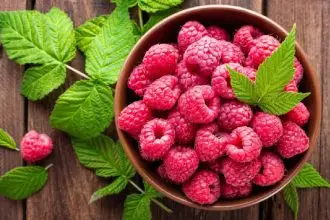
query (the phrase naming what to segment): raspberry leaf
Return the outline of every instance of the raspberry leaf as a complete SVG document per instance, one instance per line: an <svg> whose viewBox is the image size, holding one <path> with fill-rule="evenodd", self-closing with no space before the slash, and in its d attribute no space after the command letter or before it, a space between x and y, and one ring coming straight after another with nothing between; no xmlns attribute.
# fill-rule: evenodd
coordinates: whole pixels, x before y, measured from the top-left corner
<svg viewBox="0 0 330 220"><path fill-rule="evenodd" d="M126 197L124 205L124 211L123 220L151 220L152 217L151 212L150 206L151 200L146 194L131 194Z"/></svg>
<svg viewBox="0 0 330 220"><path fill-rule="evenodd" d="M0 177L0 194L10 199L17 200L21 200L26 198L38 191L44 186L47 181L48 175L47 171L45 168L38 166L28 166L24 167L18 167L9 171Z"/></svg>
<svg viewBox="0 0 330 220"><path fill-rule="evenodd" d="M2 129L0 127L0 146L15 150L18 150L15 142L13 138L6 132Z"/></svg>
<svg viewBox="0 0 330 220"><path fill-rule="evenodd" d="M302 169L293 180L292 183L295 187L300 188L304 188L323 187L330 187L330 183L328 181L321 177L321 176L310 163L306 163Z"/></svg>
<svg viewBox="0 0 330 220"><path fill-rule="evenodd" d="M163 196L160 193L153 188L145 181L143 181L144 188L145 192L148 196L150 198L160 198Z"/></svg>
<svg viewBox="0 0 330 220"><path fill-rule="evenodd" d="M296 220L298 218L299 204L299 200L297 190L295 186L291 183L289 183L283 190L283 195L284 199L293 212Z"/></svg>
<svg viewBox="0 0 330 220"><path fill-rule="evenodd" d="M178 12L179 10L179 8L170 8L170 9L162 11L152 14L147 22L143 27L142 31L143 35L145 33L149 30L155 25L165 18L169 16L174 13Z"/></svg>
<svg viewBox="0 0 330 220"><path fill-rule="evenodd" d="M134 7L137 3L138 0L112 0L112 2L118 4L116 5L121 5L125 4L129 7Z"/></svg>
<svg viewBox="0 0 330 220"><path fill-rule="evenodd" d="M83 80L77 82L61 95L57 101L53 111L50 117L50 122L52 126L69 134L74 137L86 139L99 135L104 129L110 125L113 115L113 97L111 88L105 85L97 83L96 81L90 80Z"/></svg>
<svg viewBox="0 0 330 220"><path fill-rule="evenodd" d="M149 13L154 13L156 12L165 10L179 5L184 2L182 1L184 0L138 0L138 6L143 10Z"/></svg>

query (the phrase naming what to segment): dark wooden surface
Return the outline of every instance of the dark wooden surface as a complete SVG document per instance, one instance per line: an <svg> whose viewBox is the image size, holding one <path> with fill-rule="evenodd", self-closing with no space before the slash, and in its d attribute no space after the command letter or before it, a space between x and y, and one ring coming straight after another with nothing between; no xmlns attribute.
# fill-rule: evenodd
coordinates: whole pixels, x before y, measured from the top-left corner
<svg viewBox="0 0 330 220"><path fill-rule="evenodd" d="M0 127L8 131L18 142L26 130L34 129L50 134L55 142L55 151L43 164L53 163L54 165L50 170L49 181L43 190L25 201L17 202L0 197L0 220L18 220L25 219L29 220L74 219L81 220L96 219L94 220L105 219L117 220L121 219L125 192L135 190L130 188L119 195L105 198L89 206L87 202L94 191L107 183L103 180L98 178L91 171L80 166L74 154L69 139L66 135L51 128L48 123L48 118L56 97L78 78L73 74L68 73L67 83L42 101L36 102L29 102L19 95L19 88L24 67L20 66L9 60L0 46ZM330 0L186 0L182 7L187 8L199 5L214 4L227 4L241 6L265 14L286 28L290 28L294 22L297 23L298 41L307 53L322 82L323 115L321 133L318 147L312 156L311 161L324 177L330 179L330 158L329 154L330 114L330 51ZM286 206L281 195L277 195L272 198L258 205L240 210L227 212L206 212L186 207L164 198L165 203L174 210L174 214L170 215L153 205L153 219L169 219L173 220L186 219L220 220L224 219L239 220L252 220L256 219L265 220L288 220L293 219L291 212ZM87 19L100 14L105 14L112 10L114 6L107 0L0 0L0 10L12 10L35 9L42 11L46 11L55 6L65 10L74 21L75 26L83 23ZM299 190L300 202L300 219L307 220L330 220L330 195L329 190L319 189ZM18 153L0 148L0 174L23 163ZM82 56L78 55L72 64L75 68L83 70L84 64Z"/></svg>

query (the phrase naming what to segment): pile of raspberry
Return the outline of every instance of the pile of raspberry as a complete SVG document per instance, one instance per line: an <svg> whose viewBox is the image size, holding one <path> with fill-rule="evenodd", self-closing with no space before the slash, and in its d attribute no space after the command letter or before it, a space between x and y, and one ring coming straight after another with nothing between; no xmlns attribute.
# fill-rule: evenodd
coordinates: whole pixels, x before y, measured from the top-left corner
<svg viewBox="0 0 330 220"><path fill-rule="evenodd" d="M152 46L146 53L141 64L133 70L128 80L128 87L136 93L141 99L130 104L122 111L116 124L138 141L140 153L144 159L153 163L161 177L166 181L181 186L183 192L191 200L201 205L211 204L221 199L234 199L249 196L255 187L265 187L278 183L286 173L284 161L306 151L309 147L309 140L305 132L301 127L305 125L309 118L309 112L304 104L300 103L289 112L281 117L263 112L259 109L237 100L230 84L230 75L226 67L228 65L253 80L256 78L256 69L281 43L273 36L263 34L260 30L252 26L244 26L235 31L232 38L226 30L218 26L206 27L196 21L189 21L183 25L178 34L177 43L159 44ZM294 79L283 89L288 92L297 92L299 83L303 76L303 67L296 58Z"/></svg>

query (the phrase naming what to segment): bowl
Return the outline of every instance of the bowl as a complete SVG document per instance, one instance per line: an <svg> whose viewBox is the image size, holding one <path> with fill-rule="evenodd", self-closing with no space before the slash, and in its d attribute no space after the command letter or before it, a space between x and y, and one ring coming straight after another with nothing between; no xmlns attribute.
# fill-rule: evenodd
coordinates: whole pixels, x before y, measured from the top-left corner
<svg viewBox="0 0 330 220"><path fill-rule="evenodd" d="M263 201L272 196L284 188L293 178L299 171L310 156L317 143L317 139L320 131L321 106L320 85L315 72L307 59L307 56L300 46L296 43L296 55L304 67L304 78L300 87L304 91L310 91L311 95L303 101L311 113L309 122L305 129L310 141L310 148L306 152L287 161L286 162L287 172L284 178L277 184L263 189L259 189L250 196L245 198L234 200L221 200L212 205L202 206L192 202L181 192L180 188L165 182L158 175L155 168L152 164L142 159L139 153L137 143L126 133L117 128L120 141L128 157L140 175L158 191L168 198L187 206L195 208L216 211L232 210L247 207ZM117 118L124 107L136 99L133 93L127 88L127 81L130 74L134 67L140 63L146 51L153 45L157 43L176 42L177 34L183 24L190 20L196 20L205 25L210 25L214 24L222 26L232 31L243 25L250 24L256 26L265 33L277 36L281 41L286 37L287 31L278 24L270 19L262 15L247 9L239 7L222 5L210 5L204 6L196 7L181 11L165 19L154 27L142 37L132 50L127 59L124 65L117 83L115 95L115 117Z"/></svg>

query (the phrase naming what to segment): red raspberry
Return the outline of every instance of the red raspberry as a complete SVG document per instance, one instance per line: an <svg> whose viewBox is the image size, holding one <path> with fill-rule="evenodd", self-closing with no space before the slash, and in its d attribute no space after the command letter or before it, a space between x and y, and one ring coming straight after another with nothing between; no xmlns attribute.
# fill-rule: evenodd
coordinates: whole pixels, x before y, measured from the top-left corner
<svg viewBox="0 0 330 220"><path fill-rule="evenodd" d="M296 84L294 80L291 80L289 84L285 86L284 91L291 92L298 92L298 89Z"/></svg>
<svg viewBox="0 0 330 220"><path fill-rule="evenodd" d="M243 64L245 57L243 53L239 47L229 42L225 41L219 41L221 46L221 50L220 48L221 54L221 58L220 62L223 63L228 63L230 62Z"/></svg>
<svg viewBox="0 0 330 220"><path fill-rule="evenodd" d="M207 30L206 29L203 25L196 21L189 21L185 23L181 29L178 35L178 46L181 53L183 53L188 47L188 46L202 38L203 36L207 36L208 34Z"/></svg>
<svg viewBox="0 0 330 220"><path fill-rule="evenodd" d="M303 76L304 69L302 65L297 58L295 58L294 65L295 70L294 75L294 82L295 80L296 84L300 84L298 83L302 80Z"/></svg>
<svg viewBox="0 0 330 220"><path fill-rule="evenodd" d="M226 149L227 140L229 136L229 134L223 132L219 132L219 129L217 124L216 123L212 123L212 124L202 126L198 131L196 135L195 141L195 145L194 145L196 153L201 161L212 161L223 155L225 153Z"/></svg>
<svg viewBox="0 0 330 220"><path fill-rule="evenodd" d="M178 80L177 77L171 75L167 75L160 78L155 81L149 86L145 92L143 99L144 103L152 109L159 110L168 110L172 108L176 103L176 102L179 97L181 92L178 84Z"/></svg>
<svg viewBox="0 0 330 220"><path fill-rule="evenodd" d="M189 179L194 173L198 167L199 163L199 161L196 153L193 149L185 147L179 146L178 146L169 150L169 151L164 158L165 171L167 175L167 176L172 182L177 183L177 184L182 183Z"/></svg>
<svg viewBox="0 0 330 220"><path fill-rule="evenodd" d="M256 132L260 139L264 147L269 147L273 145L278 142L283 133L283 128L282 123L279 117L267 113L261 112L257 112L254 116L252 121L251 126L255 132Z"/></svg>
<svg viewBox="0 0 330 220"><path fill-rule="evenodd" d="M221 40L230 41L230 38L228 32L224 29L218 26L214 25L212 26L211 26L207 28L208 34L211 37L217 40Z"/></svg>
<svg viewBox="0 0 330 220"><path fill-rule="evenodd" d="M285 167L283 162L281 158L276 154L272 152L268 151L263 151L260 158L262 165L262 169L261 169L259 174L253 179L253 183L259 186L267 186L272 185L276 183L282 179L284 175Z"/></svg>
<svg viewBox="0 0 330 220"><path fill-rule="evenodd" d="M245 184L247 185L242 186L238 186L236 187L229 184L223 181L221 181L221 197L227 199L232 199L245 197L251 194L252 192L252 184L250 183Z"/></svg>
<svg viewBox="0 0 330 220"><path fill-rule="evenodd" d="M245 163L239 163L229 158L226 158L222 160L222 172L225 178L227 184L229 184L235 187L244 186L252 181L259 172L259 169L260 171L262 165L260 160L258 159Z"/></svg>
<svg viewBox="0 0 330 220"><path fill-rule="evenodd" d="M134 137L137 138L142 128L152 117L152 113L150 109L140 100L132 103L125 107L121 112L117 120L117 125L120 129L125 131L129 133Z"/></svg>
<svg viewBox="0 0 330 220"><path fill-rule="evenodd" d="M190 71L186 66L184 62L180 62L177 66L176 71L176 76L177 76L179 80L179 84L182 91L186 91L188 89L197 85L204 85L209 84L209 81L207 77L204 77L199 75L195 73Z"/></svg>
<svg viewBox="0 0 330 220"><path fill-rule="evenodd" d="M52 153L53 147L52 139L47 135L38 133L36 131L32 130L27 133L26 133L21 141L20 145L21 147L21 154L23 159L28 162L31 163L41 160L45 158Z"/></svg>
<svg viewBox="0 0 330 220"><path fill-rule="evenodd" d="M128 80L128 87L134 91L137 95L142 96L143 96L144 93L146 89L151 83L152 81L146 77L145 72L146 74L146 71L144 65L140 64L142 65L137 66L132 72Z"/></svg>
<svg viewBox="0 0 330 220"><path fill-rule="evenodd" d="M152 161L162 159L175 142L175 133L174 129L168 121L161 119L153 119L145 124L141 131L139 138L140 142L140 148L141 154L144 159Z"/></svg>
<svg viewBox="0 0 330 220"><path fill-rule="evenodd" d="M304 104L300 102L297 106L295 106L292 110L287 113L285 117L286 119L295 123L301 126L305 125L308 121L310 116L310 114L308 110Z"/></svg>
<svg viewBox="0 0 330 220"><path fill-rule="evenodd" d="M259 156L261 151L262 145L261 141L258 135L254 132L252 128L243 126L245 127L239 127L234 130L231 134L230 136L230 140L228 142L227 149L227 153L230 158L240 163L249 162L255 159Z"/></svg>
<svg viewBox="0 0 330 220"><path fill-rule="evenodd" d="M175 73L174 72L179 58L179 54L177 49L171 45L169 44L157 44L153 46L146 52L146 53L143 59L143 63L146 69L146 74L149 79L156 79L161 77L162 76Z"/></svg>
<svg viewBox="0 0 330 220"><path fill-rule="evenodd" d="M196 134L197 129L197 125L191 123L186 120L180 113L179 109L177 108L176 108L170 112L167 119L172 125L172 126L175 130L175 137L176 143L184 144L188 144L192 142L193 142L194 139Z"/></svg>
<svg viewBox="0 0 330 220"><path fill-rule="evenodd" d="M192 123L197 123L206 124L211 122L217 117L219 110L220 102L220 98L216 96L210 85L203 85L201 86L196 86L191 88L181 95L178 102L179 109L182 116L188 121Z"/></svg>
<svg viewBox="0 0 330 220"><path fill-rule="evenodd" d="M224 158L220 157L222 158L215 159L217 160L209 161L208 163L208 167L213 171L218 174L222 174L222 162Z"/></svg>
<svg viewBox="0 0 330 220"><path fill-rule="evenodd" d="M221 97L227 99L231 99L235 98L235 95L231 86L230 81L230 75L226 65L228 65L233 69L247 76L252 80L255 80L256 73L254 69L249 67L244 67L237 63L230 63L226 64L223 64L217 67L213 73L212 76L211 84L214 91Z"/></svg>
<svg viewBox="0 0 330 220"><path fill-rule="evenodd" d="M220 195L220 181L218 176L214 173L210 171L204 170L197 172L190 180L189 180L183 184L183 191L188 198L195 202L203 205L206 204L211 204L215 202L219 199Z"/></svg>
<svg viewBox="0 0 330 220"><path fill-rule="evenodd" d="M251 107L248 105L235 100L224 103L220 107L220 109L218 118L218 122L221 128L222 128L228 131L231 131L237 127L246 126L249 124L252 118L253 114Z"/></svg>
<svg viewBox="0 0 330 220"><path fill-rule="evenodd" d="M309 139L304 130L297 125L296 123L289 121L283 123L283 134L278 143L276 144L277 150L282 157L286 158L290 158L298 154L300 154L306 151L309 147Z"/></svg>
<svg viewBox="0 0 330 220"><path fill-rule="evenodd" d="M184 54L184 61L187 67L190 71L195 72L204 76L209 76L219 64L221 56L220 45L219 41L218 41L213 38L207 36L202 38L188 47Z"/></svg>
<svg viewBox="0 0 330 220"><path fill-rule="evenodd" d="M166 180L169 180L165 169L165 165L163 164L161 164L157 169L157 174L158 172L159 176Z"/></svg>
<svg viewBox="0 0 330 220"><path fill-rule="evenodd" d="M236 32L234 36L233 43L241 48L241 49L245 54L249 54L248 53L253 46L255 46L255 39L263 35L263 33L258 29L250 25L246 25L244 26L243 26Z"/></svg>

